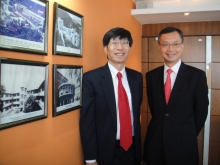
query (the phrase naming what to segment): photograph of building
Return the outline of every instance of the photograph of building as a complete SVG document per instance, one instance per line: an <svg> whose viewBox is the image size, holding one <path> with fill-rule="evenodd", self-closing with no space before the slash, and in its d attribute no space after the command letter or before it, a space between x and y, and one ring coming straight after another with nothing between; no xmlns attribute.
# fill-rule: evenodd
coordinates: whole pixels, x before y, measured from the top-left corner
<svg viewBox="0 0 220 165"><path fill-rule="evenodd" d="M57 111L61 111L66 109L68 108L72 108L80 105L81 103L81 99L80 101L81 95L81 70L80 68L74 69L64 69L58 68L57 71L56 89L57 89L56 93L57 97Z"/></svg>
<svg viewBox="0 0 220 165"><path fill-rule="evenodd" d="M45 99L44 101L45 95L45 67L19 65L9 64L1 64L1 97L0 102L1 100L0 117L0 123L2 124L27 118L32 117L38 115L44 114L45 109L44 105Z"/></svg>
<svg viewBox="0 0 220 165"><path fill-rule="evenodd" d="M2 0L1 9L1 13L0 18L1 16L0 29L0 35L10 37L26 40L31 41L38 42L42 43L44 41L45 25L45 6L44 6L38 2L40 1L24 0Z"/></svg>
<svg viewBox="0 0 220 165"><path fill-rule="evenodd" d="M82 40L82 18L79 17L60 8L57 8L57 15L55 28L56 30L56 40L55 44L56 48L57 51L70 52L74 53L81 54Z"/></svg>

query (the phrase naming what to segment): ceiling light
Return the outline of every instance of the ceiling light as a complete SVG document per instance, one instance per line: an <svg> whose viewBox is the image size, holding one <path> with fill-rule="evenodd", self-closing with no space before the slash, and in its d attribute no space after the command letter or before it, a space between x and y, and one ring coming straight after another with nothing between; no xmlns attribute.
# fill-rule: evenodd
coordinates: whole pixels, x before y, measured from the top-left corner
<svg viewBox="0 0 220 165"><path fill-rule="evenodd" d="M188 13L184 13L185 16L188 16L190 14Z"/></svg>

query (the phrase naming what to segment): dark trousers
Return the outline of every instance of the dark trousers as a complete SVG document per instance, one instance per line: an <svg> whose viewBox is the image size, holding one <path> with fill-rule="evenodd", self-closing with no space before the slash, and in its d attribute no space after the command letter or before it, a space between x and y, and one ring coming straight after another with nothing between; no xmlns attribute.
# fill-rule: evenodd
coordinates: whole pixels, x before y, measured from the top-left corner
<svg viewBox="0 0 220 165"><path fill-rule="evenodd" d="M112 165L137 165L135 150L134 139L132 144L128 150L129 151L125 151L120 145L120 141L118 140L117 139L116 144L115 151L112 163Z"/></svg>

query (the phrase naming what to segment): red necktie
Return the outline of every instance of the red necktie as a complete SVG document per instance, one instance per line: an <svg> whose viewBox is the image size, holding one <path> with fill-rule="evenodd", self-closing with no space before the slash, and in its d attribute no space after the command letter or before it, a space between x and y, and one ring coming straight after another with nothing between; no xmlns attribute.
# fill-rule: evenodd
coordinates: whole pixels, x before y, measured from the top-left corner
<svg viewBox="0 0 220 165"><path fill-rule="evenodd" d="M173 72L172 69L168 69L167 72L167 78L164 86L164 90L165 94L166 103L167 105L170 97L171 91L171 81L170 74Z"/></svg>
<svg viewBox="0 0 220 165"><path fill-rule="evenodd" d="M126 151L128 150L132 143L132 133L131 116L130 111L128 98L125 90L122 84L122 83L121 79L122 75L119 71L117 75L118 79L118 104L119 110L120 128L120 144L122 148Z"/></svg>

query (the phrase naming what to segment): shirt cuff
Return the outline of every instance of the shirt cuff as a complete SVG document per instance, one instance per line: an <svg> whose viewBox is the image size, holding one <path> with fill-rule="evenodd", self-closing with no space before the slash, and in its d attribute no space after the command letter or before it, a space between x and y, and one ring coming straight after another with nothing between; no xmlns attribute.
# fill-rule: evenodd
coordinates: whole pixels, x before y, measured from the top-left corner
<svg viewBox="0 0 220 165"><path fill-rule="evenodd" d="M86 160L86 163L92 163L96 162L96 160Z"/></svg>

